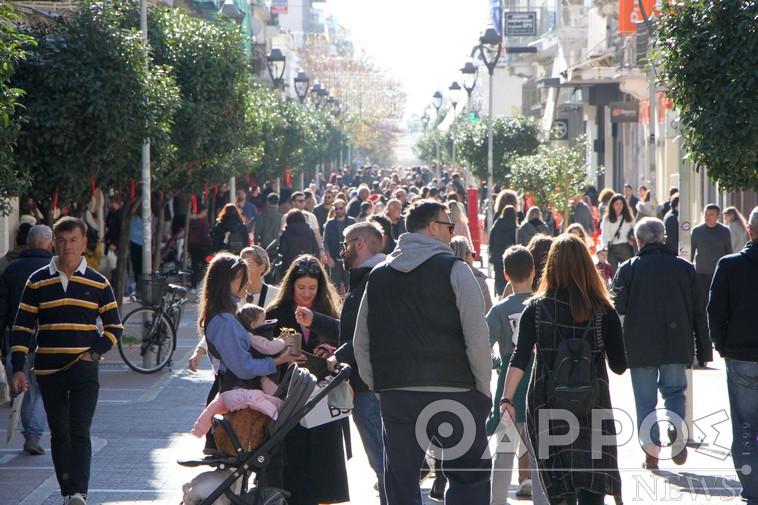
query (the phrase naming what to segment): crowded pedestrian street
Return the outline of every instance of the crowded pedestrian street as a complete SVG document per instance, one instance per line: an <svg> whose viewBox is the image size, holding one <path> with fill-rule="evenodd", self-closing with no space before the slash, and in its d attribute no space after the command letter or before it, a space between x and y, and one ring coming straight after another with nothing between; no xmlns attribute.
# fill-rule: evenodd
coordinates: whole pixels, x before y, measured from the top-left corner
<svg viewBox="0 0 758 505"><path fill-rule="evenodd" d="M198 458L202 452L202 442L190 434L193 424L203 409L205 396L213 377L206 361L198 373L189 372L186 364L197 342L195 304L188 307L180 330L175 362L172 368L152 375L138 374L128 369L116 352L110 353L101 364L101 392L92 432L93 470L90 492L92 502L107 505L176 504L182 501L182 486L201 470L179 466L177 460ZM691 451L687 463L680 467L662 458L660 470L653 472L641 469L642 454L634 432L634 404L629 374L612 378L611 387L615 409L627 413L617 416L623 427L619 437L619 467L622 477L624 503L674 503L700 505L716 503L735 504L742 503L738 495L740 487L729 454L731 435L728 420L729 406L725 391L724 361L717 357L708 367L693 371L694 415L698 439L704 442L696 449ZM27 505L58 505L59 494L49 453L40 457L27 455L22 449L23 439L18 433L11 442L0 450L0 503ZM351 504L369 505L378 504L379 500L373 486L376 479L368 463L357 432L352 426L353 457L347 464ZM427 497L434 478L427 478L422 485L425 505L437 503ZM517 482L511 483L510 500L514 503L529 503L531 499L515 497ZM0 408L0 419L8 419L8 405ZM42 445L49 448L49 435L42 439ZM6 431L0 427L0 439L5 440Z"/></svg>

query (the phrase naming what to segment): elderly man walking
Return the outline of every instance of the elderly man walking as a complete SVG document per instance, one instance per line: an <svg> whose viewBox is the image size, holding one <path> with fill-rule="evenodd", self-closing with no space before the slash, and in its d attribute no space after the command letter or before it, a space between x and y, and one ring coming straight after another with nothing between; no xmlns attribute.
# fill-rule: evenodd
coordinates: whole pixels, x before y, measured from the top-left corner
<svg viewBox="0 0 758 505"><path fill-rule="evenodd" d="M361 304L353 344L360 374L369 388L380 394L385 454L385 489L389 505L421 504L419 474L426 450L431 446L450 485L445 497L448 505L485 505L489 503L491 461L487 456L485 422L491 406L490 397L491 361L483 298L478 284L469 267L453 255L449 245L454 228L444 204L424 199L414 204L409 211L406 221L408 233L402 235L396 248L386 261L371 271Z"/></svg>
<svg viewBox="0 0 758 505"><path fill-rule="evenodd" d="M716 349L725 360L733 435L732 454L734 465L743 488L740 496L750 505L758 505L758 447L756 443L758 435L758 411L755 407L758 402L758 311L755 304L758 299L758 207L754 207L749 218L748 231L751 239L740 252L724 257L718 262L711 287L708 314L710 334Z"/></svg>
<svg viewBox="0 0 758 505"><path fill-rule="evenodd" d="M704 304L700 299L695 269L691 263L679 257L665 245L664 225L659 219L647 217L641 220L634 229L639 251L638 255L620 266L612 284L616 292L616 310L624 315L624 343L634 391L639 439L646 454L643 468L656 469L661 441L655 414L659 390L669 417L668 439L672 444L672 459L679 466L687 460L686 435L684 431L687 380L684 370L692 363L696 348L698 362L703 363L712 361L712 347L708 337Z"/></svg>

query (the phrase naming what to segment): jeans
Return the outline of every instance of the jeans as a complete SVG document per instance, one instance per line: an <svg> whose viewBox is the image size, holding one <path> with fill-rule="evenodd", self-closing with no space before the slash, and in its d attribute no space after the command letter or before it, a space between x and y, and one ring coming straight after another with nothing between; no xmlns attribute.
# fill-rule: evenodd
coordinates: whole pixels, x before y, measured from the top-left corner
<svg viewBox="0 0 758 505"><path fill-rule="evenodd" d="M732 454L734 465L743 488L740 496L750 505L758 505L758 411L755 407L758 397L758 363L742 361L726 358L727 384L730 404L733 435Z"/></svg>
<svg viewBox="0 0 758 505"><path fill-rule="evenodd" d="M37 379L35 374L29 370L34 358L34 354L30 352L27 356L24 368L28 383L28 390L25 395L21 410L20 416L22 428L22 434L25 439L35 439L39 440L43 435L47 424L45 412ZM10 353L7 357L7 369L12 370Z"/></svg>
<svg viewBox="0 0 758 505"><path fill-rule="evenodd" d="M419 474L428 448L433 444L443 450L434 452L435 459L442 459L441 470L450 483L445 496L446 505L489 505L491 460L487 446L485 422L491 406L491 398L478 391L452 392L429 392L398 390L389 390L381 392L381 406L385 453L385 487L388 505L422 505L419 481Z"/></svg>
<svg viewBox="0 0 758 505"><path fill-rule="evenodd" d="M507 505L508 501L510 485L512 480L514 453L503 451L509 447L503 446L493 456L493 464L491 488L491 498L490 505ZM549 505L540 482L536 457L525 429L525 423L517 423L516 428L519 438L517 446L519 452L526 450L530 469L528 478L532 480L532 502L536 505ZM504 436L498 430L493 436L498 437ZM512 430L509 435L514 436Z"/></svg>
<svg viewBox="0 0 758 505"><path fill-rule="evenodd" d="M89 482L92 450L90 436L90 429L96 406L99 392L98 366L96 362L80 360L67 369L48 375L37 376L51 433L51 452L56 474L63 497L79 493L87 494Z"/></svg>
<svg viewBox="0 0 758 505"><path fill-rule="evenodd" d="M495 298L499 299L505 289L507 282L504 276L504 268L502 258L498 259L496 257L493 264L494 286L494 290Z"/></svg>
<svg viewBox="0 0 758 505"><path fill-rule="evenodd" d="M384 488L384 450L382 436L382 425L380 401L373 391L361 391L355 393L353 400L354 405L352 414L354 422L359 433L370 465L377 475L381 505L387 505L386 496Z"/></svg>
<svg viewBox="0 0 758 505"><path fill-rule="evenodd" d="M686 365L682 364L667 364L659 366L639 367L630 369L636 408L637 426L640 442L644 447L653 444L661 447L659 428L657 421L648 429L642 426L645 418L651 414L655 415L658 392L660 390L669 421L681 434L684 427L684 422L686 406L686 398L685 393L687 386L685 371Z"/></svg>

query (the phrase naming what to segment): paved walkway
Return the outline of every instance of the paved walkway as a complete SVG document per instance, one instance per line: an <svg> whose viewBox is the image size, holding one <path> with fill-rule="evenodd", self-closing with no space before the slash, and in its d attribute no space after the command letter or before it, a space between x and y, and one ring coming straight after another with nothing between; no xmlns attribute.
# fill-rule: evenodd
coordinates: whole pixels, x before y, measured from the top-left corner
<svg viewBox="0 0 758 505"><path fill-rule="evenodd" d="M92 429L94 453L89 504L117 505L154 503L175 505L181 502L181 484L188 481L203 469L187 469L176 464L177 459L199 457L203 443L188 433L202 409L212 379L208 368L195 375L186 369L186 362L196 342L195 307L189 305L179 332L179 341L174 368L151 375L141 375L127 369L120 360L117 350L110 352L101 367L101 393ZM726 393L724 364L719 358L708 370L694 370L695 419L704 419L697 423L708 445L697 451L691 450L687 463L680 468L667 461L661 461L661 470L655 474L641 469L642 453L637 444L633 426L634 408L629 374L611 377L611 388L614 406L622 411L617 417L621 422L619 457L625 503L672 502L690 504L741 503L735 496L740 488L727 450L731 442L730 423L714 424L727 418L729 410ZM0 448L0 505L61 505L49 451L43 456L29 456L21 450L24 438L18 433L7 447ZM357 433L353 428L354 458L348 462L352 503L363 505L379 504L373 486L375 479L369 467ZM8 406L0 408L0 440L4 440ZM515 499L515 486L511 486L512 503L529 503ZM49 449L49 434L42 439L42 446ZM432 480L427 480L423 487L428 491Z"/></svg>

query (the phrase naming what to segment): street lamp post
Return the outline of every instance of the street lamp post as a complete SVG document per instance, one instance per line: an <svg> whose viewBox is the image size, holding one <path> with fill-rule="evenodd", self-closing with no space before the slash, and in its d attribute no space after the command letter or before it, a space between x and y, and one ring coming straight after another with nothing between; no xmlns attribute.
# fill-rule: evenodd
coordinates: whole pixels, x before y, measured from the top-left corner
<svg viewBox="0 0 758 505"><path fill-rule="evenodd" d="M430 117L427 109L425 109L420 119L424 132L424 137L425 135L430 121ZM427 166L428 166L428 157L425 161Z"/></svg>
<svg viewBox="0 0 758 505"><path fill-rule="evenodd" d="M301 70L294 79L294 86L295 92L301 104L303 103L308 94L309 89L310 79L305 72Z"/></svg>
<svg viewBox="0 0 758 505"><path fill-rule="evenodd" d="M267 64L269 75L273 83L275 89L279 90L283 88L283 80L286 64L286 58L279 48L273 48L267 57Z"/></svg>
<svg viewBox="0 0 758 505"><path fill-rule="evenodd" d="M470 116L471 112L471 95L476 85L478 73L478 68L470 60L460 69L462 85L467 94L466 110L466 114ZM466 165L466 185L470 184L469 162Z"/></svg>
<svg viewBox="0 0 758 505"><path fill-rule="evenodd" d="M442 103L443 98L441 92L436 90L432 97L432 104L436 111L437 124L439 122L439 113ZM441 174L441 168L440 166L441 162L440 155L439 142L437 137L437 133L435 131L435 137L436 159L438 172L437 176L439 177Z"/></svg>
<svg viewBox="0 0 758 505"><path fill-rule="evenodd" d="M488 226L492 226L494 220L492 199L494 187L493 176L493 78L494 70L498 61L502 47L502 36L492 27L488 27L478 41L480 41L479 47L480 55L488 70L489 76L488 122L487 176L488 193L487 198L487 216ZM492 269L490 268L491 263L488 263L488 270Z"/></svg>
<svg viewBox="0 0 758 505"><path fill-rule="evenodd" d="M453 171L457 170L456 155L457 151L456 140L457 131L456 120L457 105L460 100L461 94L463 90L457 81L454 81L449 88L449 96L453 109L453 120L452 127L453 131L452 148L452 159Z"/></svg>

